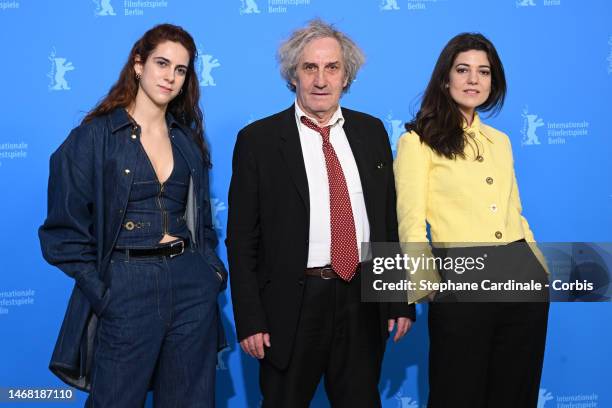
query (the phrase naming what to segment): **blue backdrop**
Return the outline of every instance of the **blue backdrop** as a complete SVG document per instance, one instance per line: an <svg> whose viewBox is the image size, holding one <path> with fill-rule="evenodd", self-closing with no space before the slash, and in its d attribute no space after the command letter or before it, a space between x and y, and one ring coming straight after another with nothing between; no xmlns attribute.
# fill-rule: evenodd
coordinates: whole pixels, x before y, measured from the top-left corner
<svg viewBox="0 0 612 408"><path fill-rule="evenodd" d="M197 0L140 1L100 0L0 0L0 30L2 45L0 115L0 228L0 386L50 387L63 385L46 369L73 282L41 259L35 228L45 219L48 157L116 79L134 41L153 25L164 21L181 25L194 35L199 48L198 66L207 133L214 164L212 175L213 214L220 241L224 242L231 155L237 131L249 122L287 108L294 100L278 74L275 53L280 41L311 17L323 17L349 34L364 49L368 60L342 105L378 116L387 124L392 146L415 111L441 47L455 34L465 31L481 31L495 43L506 69L509 89L506 105L499 116L484 121L510 134L525 213L539 241L612 241L612 200L610 127L612 84L612 3L606 0ZM609 373L612 362L612 310L610 303L552 304L539 408L562 407L571 401L591 404L574 406L612 407ZM415 408L425 406L427 395L427 338L426 309L419 307L419 320L402 343L388 345L381 385L384 407ZM231 348L220 356L218 374L218 406L225 407L258 406L257 363L240 352L236 343L229 291L220 296ZM329 406L320 390L312 407ZM78 393L76 405L82 405L86 394ZM221 243L219 250L225 260L225 247Z"/></svg>

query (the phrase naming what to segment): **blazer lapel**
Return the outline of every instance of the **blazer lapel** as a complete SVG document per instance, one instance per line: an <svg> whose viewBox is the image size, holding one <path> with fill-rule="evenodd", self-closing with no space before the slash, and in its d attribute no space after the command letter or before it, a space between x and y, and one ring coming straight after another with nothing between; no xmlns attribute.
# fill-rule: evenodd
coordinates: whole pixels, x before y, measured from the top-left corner
<svg viewBox="0 0 612 408"><path fill-rule="evenodd" d="M354 121L353 116L343 108L343 115L345 119L343 128L352 151L357 166L362 187L368 220L371 226L372 222L371 215L375 213L373 198L370 194L372 183L371 175L372 170L369 164L369 157L368 153L366 135L364 135L359 126Z"/></svg>
<svg viewBox="0 0 612 408"><path fill-rule="evenodd" d="M309 197L308 184L303 155L297 126L295 120L295 112L294 105L282 113L281 118L280 129L279 129L281 141L280 147L282 155L287 166L292 179L305 206L308 214L310 210L309 205Z"/></svg>

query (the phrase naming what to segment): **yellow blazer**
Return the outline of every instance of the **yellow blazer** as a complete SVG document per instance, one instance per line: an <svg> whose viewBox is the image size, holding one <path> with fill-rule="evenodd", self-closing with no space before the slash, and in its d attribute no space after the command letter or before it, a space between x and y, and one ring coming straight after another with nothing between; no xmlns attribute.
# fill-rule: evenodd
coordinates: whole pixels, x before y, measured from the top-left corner
<svg viewBox="0 0 612 408"><path fill-rule="evenodd" d="M449 159L437 154L428 146L420 141L419 135L413 131L402 135L398 142L397 155L394 164L395 179L397 194L397 208L400 242L405 243L427 243L426 222L430 225L431 242L436 246L455 246L504 244L521 239L531 242L536 242L526 219L521 214L522 208L514 170L511 144L507 135L481 122L476 113L472 125L464 128L468 142L465 149L465 158ZM419 270L410 278L417 283L420 279L441 280L436 271ZM415 302L428 293L415 291L409 294L409 302ZM546 270L545 259L536 246L532 245L534 252Z"/></svg>

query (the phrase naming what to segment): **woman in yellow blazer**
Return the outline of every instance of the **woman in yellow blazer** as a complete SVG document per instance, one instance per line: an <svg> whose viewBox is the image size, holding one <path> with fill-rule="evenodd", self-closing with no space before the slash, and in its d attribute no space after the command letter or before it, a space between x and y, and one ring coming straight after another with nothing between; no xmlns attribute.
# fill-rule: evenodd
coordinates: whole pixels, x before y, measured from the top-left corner
<svg viewBox="0 0 612 408"><path fill-rule="evenodd" d="M505 134L481 122L478 111L498 112L502 107L506 92L506 83L502 64L492 43L482 35L465 33L452 38L440 54L416 118L406 125L407 133L400 138L394 167L398 200L397 204L400 239L407 249L421 252L423 243L427 243L427 223L434 248L445 248L443 254L479 253L475 248L484 248L489 253L488 266L479 277L494 278L536 275L536 282L545 280L545 261L534 243L534 236L523 214L514 169L510 140ZM429 300L429 328L430 342L429 375L430 385L429 406L434 408L457 407L525 408L536 407L544 352L548 312L548 302L501 302L493 303L439 302L445 296L426 289L410 291L409 302ZM411 278L414 282L427 281L433 283L458 279L458 273L433 269L413 271Z"/></svg>

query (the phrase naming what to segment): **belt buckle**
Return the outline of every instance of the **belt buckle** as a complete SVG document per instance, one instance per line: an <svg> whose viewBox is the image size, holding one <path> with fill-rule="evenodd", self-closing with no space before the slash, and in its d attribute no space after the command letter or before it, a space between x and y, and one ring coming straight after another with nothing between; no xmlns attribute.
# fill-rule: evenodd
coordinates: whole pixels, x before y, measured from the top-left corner
<svg viewBox="0 0 612 408"><path fill-rule="evenodd" d="M174 248L176 246L180 244L181 246L181 250L179 253L175 254L171 254L170 253L169 258L173 258L177 256L181 255L184 253L185 245L185 241L183 240L179 240L181 241L177 241L170 244L170 248Z"/></svg>
<svg viewBox="0 0 612 408"><path fill-rule="evenodd" d="M325 267L320 269L320 275L321 279L328 280L333 279L333 276L325 277L324 274L325 271L331 271L333 274L333 268L331 267Z"/></svg>

